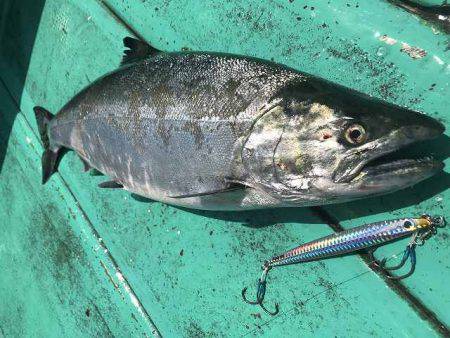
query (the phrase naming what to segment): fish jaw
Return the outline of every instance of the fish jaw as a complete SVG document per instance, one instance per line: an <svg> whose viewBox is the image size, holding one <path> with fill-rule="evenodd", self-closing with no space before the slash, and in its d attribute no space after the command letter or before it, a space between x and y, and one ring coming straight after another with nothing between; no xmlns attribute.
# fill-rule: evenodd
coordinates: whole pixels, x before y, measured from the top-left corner
<svg viewBox="0 0 450 338"><path fill-rule="evenodd" d="M415 160L413 159L400 160L371 167L364 168L350 183L347 183L348 187L356 193L361 193L373 195L384 194L394 192L411 186L431 177L439 172L443 169L444 165L441 161L433 160L429 158Z"/></svg>
<svg viewBox="0 0 450 338"><path fill-rule="evenodd" d="M413 159L399 160L375 166L364 167L350 182L342 183L336 183L326 178L318 178L311 183L311 191L316 191L315 195L322 197L311 201L310 205L316 205L341 203L364 198L383 195L395 192L412 186L431 177L441 171L444 166L443 162L430 159L429 157L422 159Z"/></svg>

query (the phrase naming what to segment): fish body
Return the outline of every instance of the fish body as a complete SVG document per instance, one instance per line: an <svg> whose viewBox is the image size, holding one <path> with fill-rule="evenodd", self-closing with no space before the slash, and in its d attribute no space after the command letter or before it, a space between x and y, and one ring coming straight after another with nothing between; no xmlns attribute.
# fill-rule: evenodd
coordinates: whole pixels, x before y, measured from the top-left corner
<svg viewBox="0 0 450 338"><path fill-rule="evenodd" d="M39 107L35 109L46 151L43 156L44 181L54 172L61 149L68 148L78 153L88 167L94 168L108 176L116 184L138 195L176 205L200 209L235 210L271 207L306 206L340 202L393 191L415 183L430 176L443 167L435 161L412 161L398 165L386 164L372 168L363 168L370 161L409 143L434 137L443 132L442 124L424 115L394 106L329 82L274 63L242 56L211 53L164 53L160 52L134 61L99 79L80 92L54 116ZM410 170L409 175L399 172L394 183L395 170Z"/></svg>

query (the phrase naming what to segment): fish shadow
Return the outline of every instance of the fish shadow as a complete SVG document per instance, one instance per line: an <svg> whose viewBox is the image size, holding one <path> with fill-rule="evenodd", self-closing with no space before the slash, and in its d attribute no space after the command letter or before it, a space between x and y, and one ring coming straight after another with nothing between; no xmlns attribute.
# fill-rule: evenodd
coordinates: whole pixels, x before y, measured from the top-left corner
<svg viewBox="0 0 450 338"><path fill-rule="evenodd" d="M434 176L411 187L391 194L369 198L338 204L307 208L280 208L243 211L216 211L196 210L179 207L176 208L202 216L225 221L239 222L248 227L259 228L276 224L297 222L313 224L332 223L353 219L396 210L415 205L434 197L450 187L450 174L443 171ZM432 155L436 160L444 161L450 154L450 137L442 135L436 139L421 143L402 151L402 158L418 158L424 155ZM431 212L426 210L418 210L418 213Z"/></svg>
<svg viewBox="0 0 450 338"><path fill-rule="evenodd" d="M297 222L313 224L322 224L323 222L316 215L315 211L311 208L283 208L263 209L239 211L217 211L203 210L189 209L181 207L174 207L197 215L224 221L240 223L244 226L254 228L260 228L273 225L275 224Z"/></svg>
<svg viewBox="0 0 450 338"><path fill-rule="evenodd" d="M36 35L45 3L45 0L4 0L0 2L0 87L0 109L0 173L2 169L9 137L16 116L19 111L18 104L20 102L27 74Z"/></svg>

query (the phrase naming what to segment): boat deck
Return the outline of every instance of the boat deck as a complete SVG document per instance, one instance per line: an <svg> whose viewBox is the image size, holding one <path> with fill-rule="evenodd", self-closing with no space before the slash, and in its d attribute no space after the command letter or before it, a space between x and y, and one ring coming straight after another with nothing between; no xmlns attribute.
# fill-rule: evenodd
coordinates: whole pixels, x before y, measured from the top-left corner
<svg viewBox="0 0 450 338"><path fill-rule="evenodd" d="M438 234L417 250L418 262L415 274L407 280L392 281L371 266L369 258L362 254L276 269L269 276L266 303L280 302L280 315L273 317L241 301L241 289L247 285L252 295L263 260L304 242L347 228L378 220L428 213L438 215L450 215L449 159L444 172L412 188L386 196L328 207L231 213L184 210L159 203L137 202L126 191L99 189L96 185L105 178L83 173L83 165L73 152L63 158L59 170L45 186L41 185L41 155L43 148L38 136L33 110L36 104L54 112L86 85L119 65L123 52L122 39L126 36L139 36L161 50L209 50L250 55L279 62L401 105L423 111L450 126L450 67L449 36L410 13L385 1L324 0L314 1L231 1L29 0L5 0L0 5L0 268L2 272L0 287L0 336L150 336L154 335L194 337L211 336L284 336L288 333L304 336L335 337L377 336L388 337L430 337L449 334L450 314L450 296L448 285L450 266L449 228L441 229ZM436 158L447 159L450 148L449 136L417 146L432 152ZM407 242L403 241L381 249L385 255L400 254Z"/></svg>

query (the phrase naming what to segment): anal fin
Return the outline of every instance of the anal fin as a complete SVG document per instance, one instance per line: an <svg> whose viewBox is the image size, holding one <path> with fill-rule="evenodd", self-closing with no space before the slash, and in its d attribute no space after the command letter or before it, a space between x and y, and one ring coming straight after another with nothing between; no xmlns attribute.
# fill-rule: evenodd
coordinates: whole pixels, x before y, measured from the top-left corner
<svg viewBox="0 0 450 338"><path fill-rule="evenodd" d="M92 176L103 176L104 174L97 169L91 166L85 159L80 156L80 158L83 164L84 168L84 172L89 172L89 175Z"/></svg>
<svg viewBox="0 0 450 338"><path fill-rule="evenodd" d="M80 158L83 164L84 168L83 171L84 169L84 173L85 172L89 171L92 167L90 165L86 160L81 157Z"/></svg>
<svg viewBox="0 0 450 338"><path fill-rule="evenodd" d="M104 174L98 170L94 168L91 168L89 172L89 175L92 176L103 176Z"/></svg>

